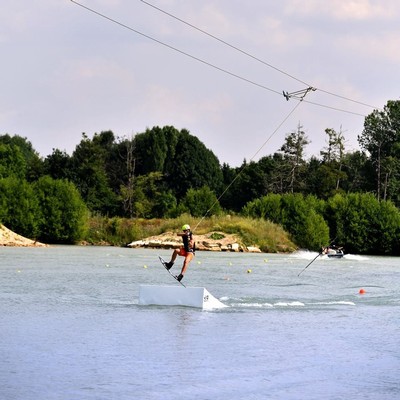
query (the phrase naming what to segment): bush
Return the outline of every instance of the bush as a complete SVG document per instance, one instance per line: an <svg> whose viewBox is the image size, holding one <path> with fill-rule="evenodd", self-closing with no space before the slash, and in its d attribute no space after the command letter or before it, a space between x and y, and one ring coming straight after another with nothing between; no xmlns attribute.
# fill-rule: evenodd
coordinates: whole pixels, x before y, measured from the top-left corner
<svg viewBox="0 0 400 400"><path fill-rule="evenodd" d="M40 239L45 242L50 243L73 243L83 238L87 227L88 211L77 189L71 182L64 180L54 180L48 176L44 176L34 183L34 188L40 207L40 215L39 219L40 227Z"/></svg>
<svg viewBox="0 0 400 400"><path fill-rule="evenodd" d="M10 229L19 234L32 239L36 239L40 229L39 224L39 204L32 187L29 183L24 180L13 177L9 177L4 179L0 179L0 221Z"/></svg>
<svg viewBox="0 0 400 400"><path fill-rule="evenodd" d="M321 201L312 196L305 197L300 194L287 194L283 195L271 194L247 203L242 212L245 215L254 218L259 218L268 219L278 224L282 225L283 229L290 233L297 245L312 250L318 250L329 243L329 228L323 217L318 211L323 208Z"/></svg>
<svg viewBox="0 0 400 400"><path fill-rule="evenodd" d="M199 189L189 189L181 202L185 210L187 210L192 216L197 217L216 215L219 215L221 212L221 208L216 196L208 187L204 187Z"/></svg>
<svg viewBox="0 0 400 400"><path fill-rule="evenodd" d="M289 240L288 235L282 228L271 222L260 219L256 220L249 218L225 216L215 216L208 218L200 219L196 219L188 215L183 215L175 219L130 219L114 218L110 219L99 216L95 216L90 219L88 234L85 239L90 243L108 243L116 245L125 245L133 241L142 239L170 231L175 232L180 230L183 224L189 224L196 235L206 234L213 231L219 231L218 235L229 234L236 234L246 246L259 246L262 251L269 252L286 252L295 250L295 245Z"/></svg>
<svg viewBox="0 0 400 400"><path fill-rule="evenodd" d="M380 202L371 194L352 193L347 195L337 195L327 201L326 218L335 234L339 243L343 244L348 252L364 254L370 254L387 255L398 254L399 250L400 232L400 212L391 202L383 201Z"/></svg>

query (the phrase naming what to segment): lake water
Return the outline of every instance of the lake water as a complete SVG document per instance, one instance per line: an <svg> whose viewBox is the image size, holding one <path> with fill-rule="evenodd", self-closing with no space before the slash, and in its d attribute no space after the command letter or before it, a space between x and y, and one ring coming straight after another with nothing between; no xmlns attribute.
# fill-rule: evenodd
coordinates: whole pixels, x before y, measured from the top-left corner
<svg viewBox="0 0 400 400"><path fill-rule="evenodd" d="M5 400L160 399L230 400L235 399L358 399L391 400L400 398L400 258L347 255L339 260L320 257L304 270L318 253L301 252L291 255L198 252L184 279L185 285L204 287L229 307L213 311L184 307L142 306L138 304L139 284L178 285L158 262L158 253L168 260L170 252L128 248L59 246L47 248L1 248L0 297L0 398ZM358 293L362 287L366 294Z"/></svg>

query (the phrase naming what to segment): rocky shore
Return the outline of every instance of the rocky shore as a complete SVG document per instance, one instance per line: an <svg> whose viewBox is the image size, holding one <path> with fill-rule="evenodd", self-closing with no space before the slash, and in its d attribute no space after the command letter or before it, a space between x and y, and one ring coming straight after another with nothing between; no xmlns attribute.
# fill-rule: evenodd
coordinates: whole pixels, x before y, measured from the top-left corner
<svg viewBox="0 0 400 400"><path fill-rule="evenodd" d="M48 245L29 239L15 233L4 226L0 224L0 246L4 246L25 247L47 247Z"/></svg>
<svg viewBox="0 0 400 400"><path fill-rule="evenodd" d="M261 253L260 249L256 246L245 246L242 242L236 235L219 232L211 232L204 235L195 235L196 246L196 250L203 251L238 252L246 252ZM129 243L127 246L133 248L171 249L182 247L182 239L173 232L167 232L160 235L150 237ZM0 224L0 246L29 247L48 247L48 245L27 238L17 234L4 226Z"/></svg>
<svg viewBox="0 0 400 400"><path fill-rule="evenodd" d="M261 253L260 249L255 246L245 246L236 235L229 234L218 232L211 232L204 235L195 235L196 246L196 250L205 251L239 252L250 252ZM172 232L167 232L160 235L154 236L144 239L132 242L127 245L128 247L135 248L169 249L174 249L182 246L182 242L181 238Z"/></svg>

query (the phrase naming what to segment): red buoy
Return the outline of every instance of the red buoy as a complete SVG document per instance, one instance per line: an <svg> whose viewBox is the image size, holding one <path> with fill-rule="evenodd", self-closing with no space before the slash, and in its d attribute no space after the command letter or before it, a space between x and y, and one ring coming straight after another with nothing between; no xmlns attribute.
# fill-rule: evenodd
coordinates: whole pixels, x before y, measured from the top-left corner
<svg viewBox="0 0 400 400"><path fill-rule="evenodd" d="M359 294L365 294L366 292L362 287L359 291Z"/></svg>

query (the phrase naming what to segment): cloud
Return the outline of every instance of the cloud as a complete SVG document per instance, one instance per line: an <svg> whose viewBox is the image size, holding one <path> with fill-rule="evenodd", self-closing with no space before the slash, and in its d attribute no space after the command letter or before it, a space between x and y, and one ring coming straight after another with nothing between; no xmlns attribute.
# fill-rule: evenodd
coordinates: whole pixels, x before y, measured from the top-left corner
<svg viewBox="0 0 400 400"><path fill-rule="evenodd" d="M346 50L351 54L357 54L357 57L370 60L370 62L382 64L384 60L391 62L400 62L400 29L397 31L393 31L385 32L383 29L380 33L372 32L366 32L363 36L355 35L350 35L347 37L341 36L337 42L338 49Z"/></svg>
<svg viewBox="0 0 400 400"><path fill-rule="evenodd" d="M286 2L286 12L289 14L299 14L304 16L321 17L328 16L334 19L340 20L355 21L360 20L360 21L380 19L392 19L396 6L393 1L378 2L367 0L331 0L328 2L317 0L292 0Z"/></svg>
<svg viewBox="0 0 400 400"><path fill-rule="evenodd" d="M190 126L197 124L205 117L214 123L221 123L224 115L232 107L232 99L227 95L223 93L216 93L211 97L196 96L195 94L189 97L187 92L174 88L173 89L158 85L149 85L145 90L139 106L140 113L147 115L152 117L154 121L160 121L159 124L169 124L177 123L176 129L179 129L184 127L190 130Z"/></svg>

